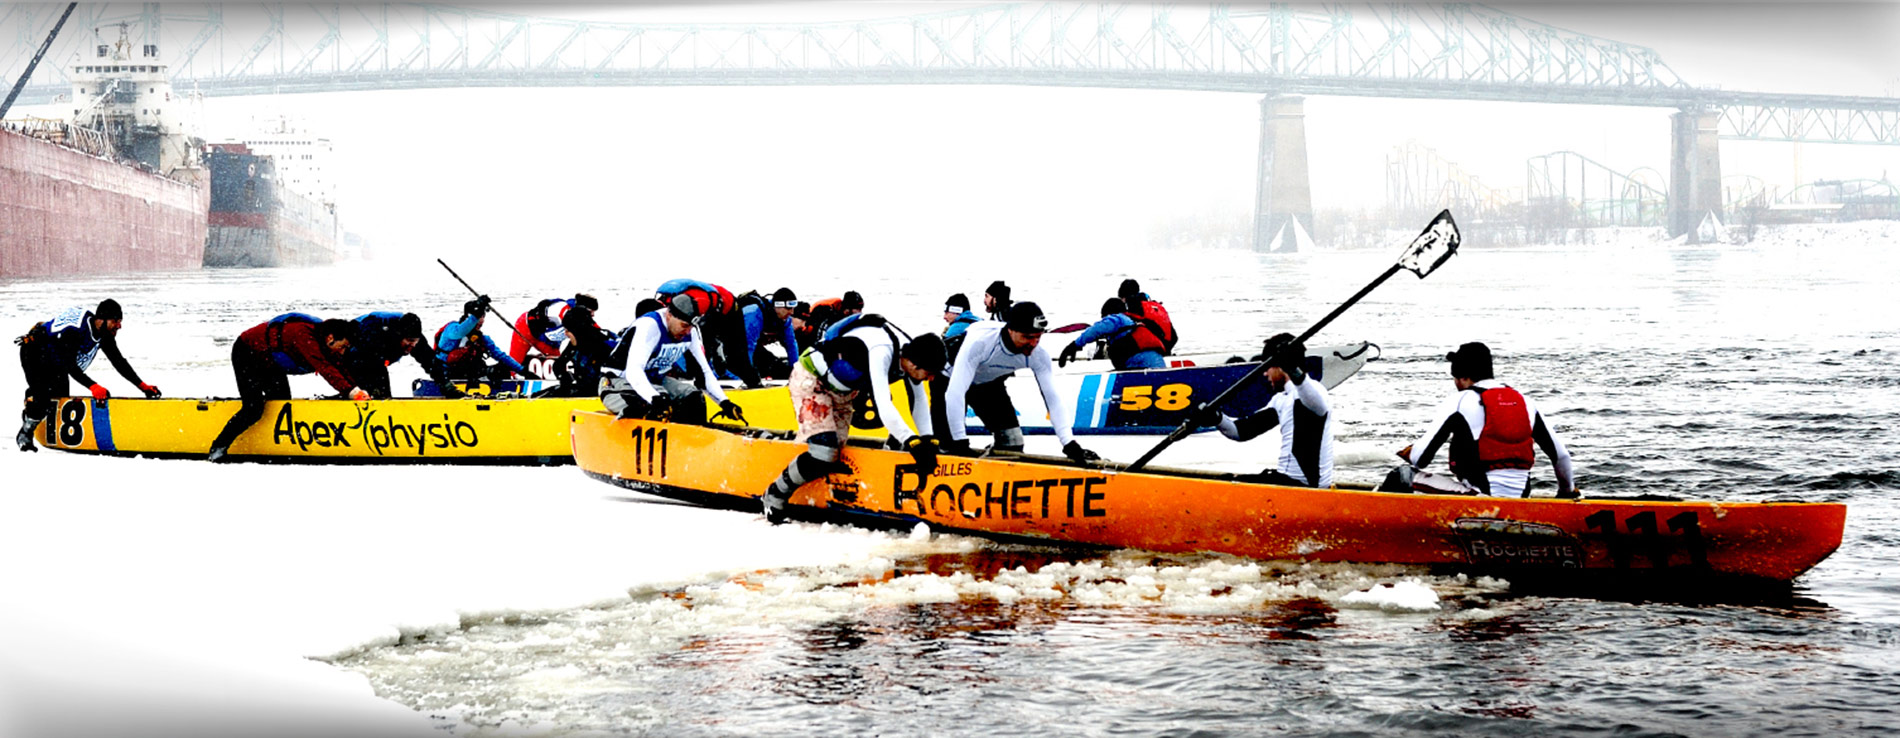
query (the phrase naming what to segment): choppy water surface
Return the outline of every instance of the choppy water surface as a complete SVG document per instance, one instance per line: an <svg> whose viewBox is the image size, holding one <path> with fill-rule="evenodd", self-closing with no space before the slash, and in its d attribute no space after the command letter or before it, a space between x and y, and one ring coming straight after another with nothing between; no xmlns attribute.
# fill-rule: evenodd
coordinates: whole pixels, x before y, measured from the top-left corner
<svg viewBox="0 0 1900 738"><path fill-rule="evenodd" d="M1432 576L1420 570L1012 548L954 538L894 539L890 560L805 570L755 572L671 591L634 592L623 605L477 623L339 660L369 678L380 694L439 718L449 733L1250 735L1254 734L1875 735L1900 722L1900 589L1888 573L1900 553L1900 376L1892 293L1900 268L1889 231L1721 248L1667 246L1468 250L1424 283L1402 274L1340 319L1317 340L1379 342L1385 356L1335 391L1342 481L1374 482L1452 388L1441 356L1462 341L1485 340L1497 352L1500 378L1531 393L1571 447L1585 491L1694 498L1840 500L1851 505L1843 548L1787 592L1690 602L1538 593L1508 581ZM1391 252L1273 256L1194 252L1126 260L1029 258L1018 264L951 264L934 271L787 274L795 265L733 265L735 273L694 275L748 289L790 284L807 298L856 289L905 326L933 327L942 297L1004 278L1063 322L1087 320L1123 276L1135 276L1177 316L1185 352L1249 350L1269 332L1300 330L1379 273ZM0 319L22 324L46 295L117 289L161 314L128 316L128 350L141 367L199 368L202 385L169 393L231 394L223 353L236 330L290 307L340 314L402 306L445 321L464 297L431 263L299 272L212 273L157 280L0 285ZM604 324L625 323L634 300L677 271L628 265L584 278L465 269L501 299L591 290L602 297ZM1267 463L1269 447L1197 436L1167 451L1160 464L1253 470ZM1154 439L1084 439L1108 457L1131 461ZM1395 594L1367 602L1359 592L1396 583Z"/></svg>

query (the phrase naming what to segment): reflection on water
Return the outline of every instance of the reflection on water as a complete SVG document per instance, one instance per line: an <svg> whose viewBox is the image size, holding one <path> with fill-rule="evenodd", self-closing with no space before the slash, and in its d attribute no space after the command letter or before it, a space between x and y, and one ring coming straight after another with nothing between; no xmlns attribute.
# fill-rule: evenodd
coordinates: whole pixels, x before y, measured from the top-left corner
<svg viewBox="0 0 1900 738"><path fill-rule="evenodd" d="M678 734L1161 734L1165 733L1546 734L1738 734L1763 730L1807 736L1887 721L1900 686L1892 677L1891 636L1849 638L1838 612L1811 600L1784 597L1776 604L1685 604L1526 595L1502 581L1438 576L1399 567L1324 566L1120 552L1096 558L1025 547L960 545L866 566L748 574L651 596L614 608L556 614L543 620L488 623L346 658L339 665L366 674L381 694L439 717L457 735L518 731ZM1438 610L1397 613L1346 605L1345 596L1381 581L1422 581L1440 598ZM1852 719L1831 717L1816 701L1855 705Z"/></svg>

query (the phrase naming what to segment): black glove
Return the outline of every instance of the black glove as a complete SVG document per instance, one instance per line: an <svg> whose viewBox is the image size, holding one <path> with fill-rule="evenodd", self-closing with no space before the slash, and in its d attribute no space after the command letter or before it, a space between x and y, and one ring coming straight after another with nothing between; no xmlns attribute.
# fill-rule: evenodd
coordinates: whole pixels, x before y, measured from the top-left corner
<svg viewBox="0 0 1900 738"><path fill-rule="evenodd" d="M1066 457L1077 464L1101 460L1097 454L1080 446L1079 442L1071 440L1061 449Z"/></svg>
<svg viewBox="0 0 1900 738"><path fill-rule="evenodd" d="M490 298L485 295L479 295L477 299L466 302L464 306L464 316L481 314L487 310L490 304Z"/></svg>
<svg viewBox="0 0 1900 738"><path fill-rule="evenodd" d="M1199 403L1192 412L1191 419L1195 427L1206 427L1218 424L1220 417L1218 409L1205 403Z"/></svg>
<svg viewBox="0 0 1900 738"><path fill-rule="evenodd" d="M938 448L934 440L921 436L915 436L906 441L905 448L912 456L915 462L925 470L934 470L937 462Z"/></svg>
<svg viewBox="0 0 1900 738"><path fill-rule="evenodd" d="M741 407L729 398L720 402L720 411L712 417L713 421L723 417L730 419L742 425L746 423Z"/></svg>
<svg viewBox="0 0 1900 738"><path fill-rule="evenodd" d="M1058 367L1065 366L1069 361L1074 360L1079 352L1080 348L1077 344L1071 342L1060 351L1058 358Z"/></svg>
<svg viewBox="0 0 1900 738"><path fill-rule="evenodd" d="M940 451L945 454L957 456L972 457L976 455L971 448L969 440L967 439L951 439L945 440L940 443Z"/></svg>

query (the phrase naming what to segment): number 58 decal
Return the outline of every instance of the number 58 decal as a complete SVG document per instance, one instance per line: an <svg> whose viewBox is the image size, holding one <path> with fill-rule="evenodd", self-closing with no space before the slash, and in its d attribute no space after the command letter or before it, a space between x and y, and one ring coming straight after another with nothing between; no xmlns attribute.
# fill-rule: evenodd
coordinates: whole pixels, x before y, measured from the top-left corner
<svg viewBox="0 0 1900 738"><path fill-rule="evenodd" d="M1178 383L1158 386L1133 386L1121 388L1119 409L1127 411L1140 411L1152 408L1163 411L1178 411L1188 409L1193 388L1189 384Z"/></svg>

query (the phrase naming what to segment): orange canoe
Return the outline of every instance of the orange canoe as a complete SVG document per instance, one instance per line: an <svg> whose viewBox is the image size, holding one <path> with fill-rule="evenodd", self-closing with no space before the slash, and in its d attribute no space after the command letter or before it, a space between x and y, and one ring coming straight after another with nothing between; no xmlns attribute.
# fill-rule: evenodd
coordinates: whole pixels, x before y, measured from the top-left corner
<svg viewBox="0 0 1900 738"><path fill-rule="evenodd" d="M1526 499L1382 493L1364 489L1302 489L1237 482L1229 475L1173 470L1120 471L1111 464L1080 466L1049 457L1013 456L1009 459L944 457L927 475L904 453L852 445L843 458L854 471L807 484L791 497L793 518L903 528L925 521L935 530L1010 540L1180 552L1216 552L1256 559L1429 565L1475 571L1582 570L1613 576L1664 571L1697 577L1787 582L1829 556L1842 541L1846 507L1836 503L1741 503L1636 499ZM575 461L590 476L631 489L711 506L758 511L757 497L805 447L767 433L756 437L726 429L616 419L602 412L575 411L570 431Z"/></svg>

